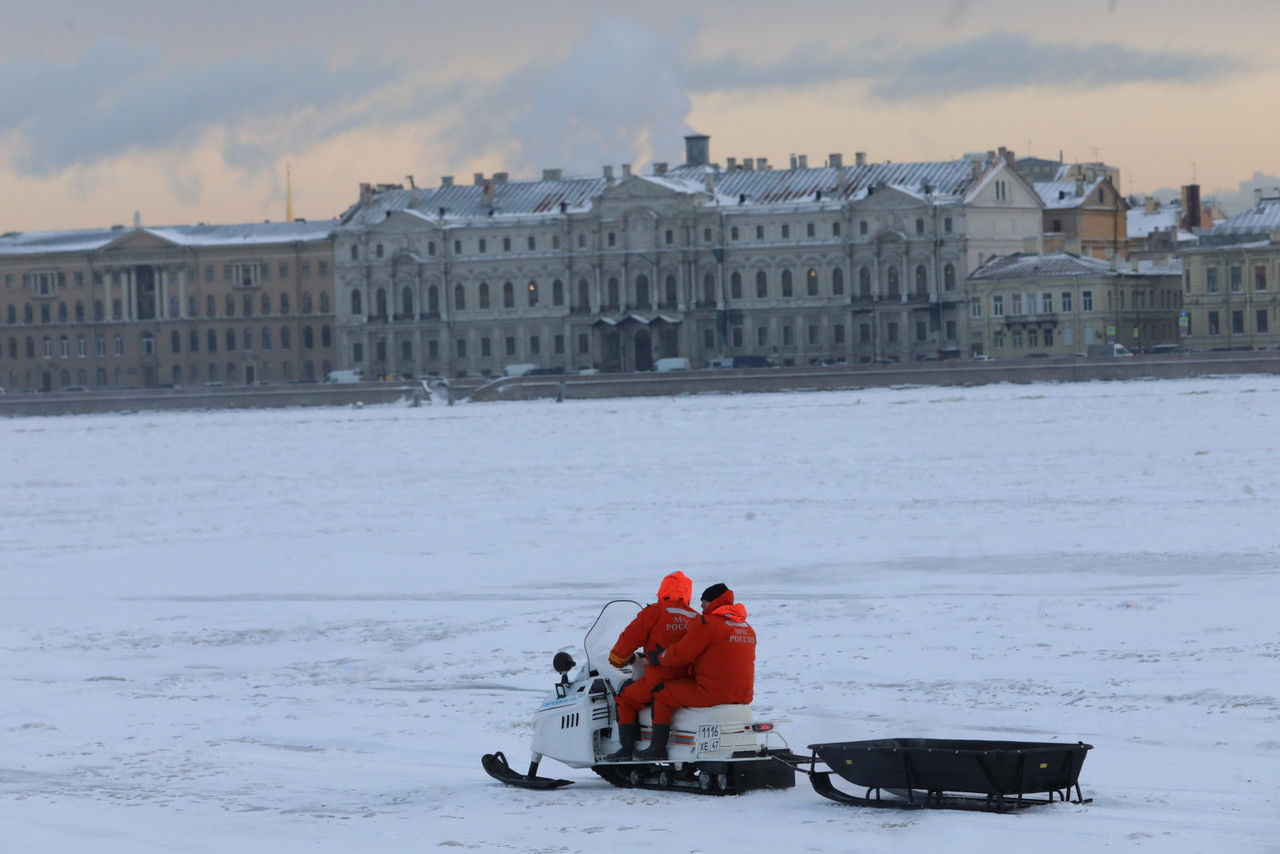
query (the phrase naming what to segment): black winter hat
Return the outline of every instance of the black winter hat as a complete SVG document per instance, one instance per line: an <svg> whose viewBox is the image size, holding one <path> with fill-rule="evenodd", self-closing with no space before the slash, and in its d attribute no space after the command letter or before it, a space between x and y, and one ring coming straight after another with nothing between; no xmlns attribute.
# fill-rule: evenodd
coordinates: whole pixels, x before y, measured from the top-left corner
<svg viewBox="0 0 1280 854"><path fill-rule="evenodd" d="M701 600L707 602L713 602L730 589L723 583L718 583L706 588L701 596Z"/></svg>

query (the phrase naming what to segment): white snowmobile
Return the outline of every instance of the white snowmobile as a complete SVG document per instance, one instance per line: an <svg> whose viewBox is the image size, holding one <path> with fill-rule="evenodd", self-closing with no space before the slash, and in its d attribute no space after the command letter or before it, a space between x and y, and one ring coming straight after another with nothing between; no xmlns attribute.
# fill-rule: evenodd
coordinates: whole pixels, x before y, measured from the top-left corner
<svg viewBox="0 0 1280 854"><path fill-rule="evenodd" d="M615 697L634 674L630 665L620 670L611 666L607 654L620 633L642 607L629 599L607 602L584 640L586 663L579 667L567 652L557 652L552 665L561 678L552 692L535 712L532 755L527 774L512 769L501 751L482 757L483 768L501 783L531 789L550 789L568 785L574 781L537 776L538 766L544 756L574 768L590 768L611 784L621 787L684 790L717 795L736 794L760 788L784 789L794 786L796 757L785 744L769 747L771 736L781 741L772 724L755 721L750 705L731 705L680 709L674 714L666 761L609 761L605 758L621 748L617 735ZM640 736L637 751L648 745L651 727L651 709L647 708L640 714Z"/></svg>

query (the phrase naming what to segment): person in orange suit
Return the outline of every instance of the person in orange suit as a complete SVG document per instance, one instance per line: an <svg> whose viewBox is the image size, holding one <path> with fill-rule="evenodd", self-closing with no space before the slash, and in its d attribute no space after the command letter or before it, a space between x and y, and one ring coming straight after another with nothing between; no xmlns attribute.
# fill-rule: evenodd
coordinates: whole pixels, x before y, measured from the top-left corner
<svg viewBox="0 0 1280 854"><path fill-rule="evenodd" d="M683 638L658 654L649 653L650 660L665 668L691 667L691 676L667 681L653 693L653 728L650 747L636 754L636 760L657 761L666 759L671 720L676 709L687 707L706 707L724 704L750 704L753 698L756 634L746 621L747 611L743 605L735 603L733 591L721 582L706 589L701 596L701 619L692 622Z"/></svg>
<svg viewBox="0 0 1280 854"><path fill-rule="evenodd" d="M689 605L693 584L680 570L664 576L659 588L657 601L645 607L620 635L609 655L610 664L619 669L630 662L634 653L641 648L650 655L671 646L684 636L690 624L698 615ZM617 696L616 703L620 749L605 758L610 761L623 761L631 759L639 733L637 718L640 710L651 703L654 690L666 681L687 675L687 668L659 664L646 667L642 677L626 686Z"/></svg>

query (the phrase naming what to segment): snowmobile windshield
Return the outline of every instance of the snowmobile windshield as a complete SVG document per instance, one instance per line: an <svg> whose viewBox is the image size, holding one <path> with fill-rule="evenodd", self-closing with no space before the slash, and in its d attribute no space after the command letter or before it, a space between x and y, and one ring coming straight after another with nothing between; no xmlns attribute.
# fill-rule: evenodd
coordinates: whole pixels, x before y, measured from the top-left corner
<svg viewBox="0 0 1280 854"><path fill-rule="evenodd" d="M636 616L642 607L639 603L628 600L614 600L605 605L584 640L588 671L597 671L600 675L611 679L615 685L628 675L611 666L609 662L609 653L623 631Z"/></svg>

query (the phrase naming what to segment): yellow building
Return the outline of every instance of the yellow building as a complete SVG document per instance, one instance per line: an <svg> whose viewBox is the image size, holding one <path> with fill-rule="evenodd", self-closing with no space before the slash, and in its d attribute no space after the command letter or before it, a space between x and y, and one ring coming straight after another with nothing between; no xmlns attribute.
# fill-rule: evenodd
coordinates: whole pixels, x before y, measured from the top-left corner
<svg viewBox="0 0 1280 854"><path fill-rule="evenodd" d="M333 318L332 221L107 229L29 233L10 232L0 236L0 385L11 391L47 391L71 388L140 388L217 383L255 383L315 379L333 368Z"/></svg>
<svg viewBox="0 0 1280 854"><path fill-rule="evenodd" d="M1201 236L1200 245L1178 252L1184 271L1183 285L1187 314L1185 343L1189 347L1208 350L1272 348L1280 345L1280 220L1280 198L1259 199L1254 207L1217 225Z"/></svg>
<svg viewBox="0 0 1280 854"><path fill-rule="evenodd" d="M1122 261L1109 262L1068 253L1018 254L994 258L968 278L972 296L970 307L970 352L1001 358L1087 354L1091 346L1118 343L1133 351L1178 342L1178 321L1181 305L1178 270L1158 267L1145 262L1135 267Z"/></svg>

